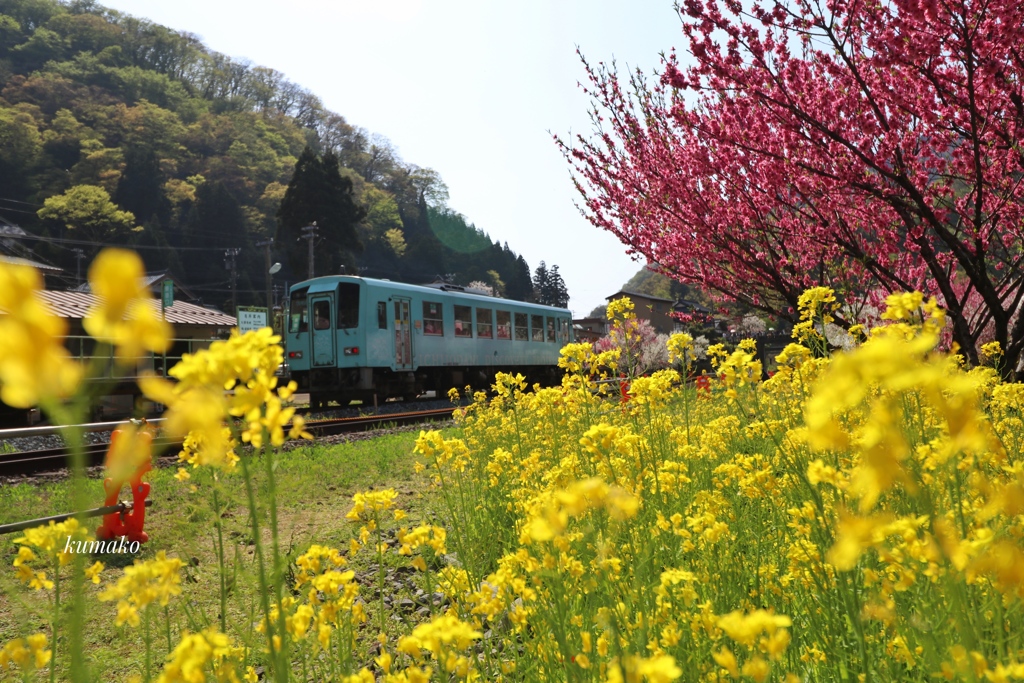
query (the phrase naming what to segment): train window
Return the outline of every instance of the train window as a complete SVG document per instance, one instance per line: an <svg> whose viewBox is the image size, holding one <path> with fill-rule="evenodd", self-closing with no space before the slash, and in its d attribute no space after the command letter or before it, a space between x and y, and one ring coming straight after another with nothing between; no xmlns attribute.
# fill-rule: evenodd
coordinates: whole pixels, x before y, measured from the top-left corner
<svg viewBox="0 0 1024 683"><path fill-rule="evenodd" d="M423 301L423 328L424 334L431 335L443 336L443 320L442 305L439 303Z"/></svg>
<svg viewBox="0 0 1024 683"><path fill-rule="evenodd" d="M515 339L518 341L529 341L528 315L524 313L515 313Z"/></svg>
<svg viewBox="0 0 1024 683"><path fill-rule="evenodd" d="M327 300L314 301L313 309L314 327L315 330L323 330L330 329L331 324L330 317L330 302Z"/></svg>
<svg viewBox="0 0 1024 683"><path fill-rule="evenodd" d="M480 338L493 338L493 322L492 309L484 308L476 308L477 330L477 336Z"/></svg>
<svg viewBox="0 0 1024 683"><path fill-rule="evenodd" d="M539 342L544 342L544 334L543 323L544 317L540 315L532 315L531 317L532 341Z"/></svg>
<svg viewBox="0 0 1024 683"><path fill-rule="evenodd" d="M306 332L308 331L307 289L302 289L292 293L291 300L289 322L289 332L293 333Z"/></svg>
<svg viewBox="0 0 1024 683"><path fill-rule="evenodd" d="M559 319L559 340L563 345L569 343L569 321L566 319Z"/></svg>
<svg viewBox="0 0 1024 683"><path fill-rule="evenodd" d="M349 283L343 282L338 284L337 290L338 300L338 314L337 327L340 329L350 329L359 327L359 285L356 283Z"/></svg>
<svg viewBox="0 0 1024 683"><path fill-rule="evenodd" d="M556 340L555 319L547 316L546 320L547 338L547 342L553 343L557 341Z"/></svg>
<svg viewBox="0 0 1024 683"><path fill-rule="evenodd" d="M511 312L498 310L496 313L497 321L497 339L511 339Z"/></svg>
<svg viewBox="0 0 1024 683"><path fill-rule="evenodd" d="M469 306L460 306L454 306L455 337L472 337L472 308Z"/></svg>
<svg viewBox="0 0 1024 683"><path fill-rule="evenodd" d="M377 302L377 307L378 329L387 329L387 309L386 302Z"/></svg>

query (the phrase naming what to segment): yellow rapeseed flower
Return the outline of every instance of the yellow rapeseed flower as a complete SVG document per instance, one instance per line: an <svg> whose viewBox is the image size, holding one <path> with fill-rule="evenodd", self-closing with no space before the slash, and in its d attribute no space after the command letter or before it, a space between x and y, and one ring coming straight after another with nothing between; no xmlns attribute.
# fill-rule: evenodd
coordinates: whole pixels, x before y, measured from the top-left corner
<svg viewBox="0 0 1024 683"><path fill-rule="evenodd" d="M802 293L798 299L798 309L803 320L812 320L816 318L820 315L827 315L830 311L834 310L836 300L833 289L822 286L807 289Z"/></svg>
<svg viewBox="0 0 1024 683"><path fill-rule="evenodd" d="M409 636L399 638L398 650L420 660L424 650L430 653L431 657L438 660L452 650L465 650L481 637L482 633L453 615L447 614L435 618L430 622L418 625Z"/></svg>
<svg viewBox="0 0 1024 683"><path fill-rule="evenodd" d="M367 520L372 519L376 513L393 508L397 493L394 489L385 489L380 491L358 492L353 496L353 508L346 514L346 518L352 521Z"/></svg>
<svg viewBox="0 0 1024 683"><path fill-rule="evenodd" d="M621 324L627 321L635 319L634 306L632 300L627 297L621 297L621 298L613 300L607 305L606 312L606 319L613 324Z"/></svg>
<svg viewBox="0 0 1024 683"><path fill-rule="evenodd" d="M168 605L170 598L181 593L181 576L180 571L184 565L179 558L167 558L165 551L159 551L154 559L146 561L136 560L133 565L125 568L122 577L113 585L100 592L99 599L103 601L119 600L118 608L117 625L128 623L134 626L139 624L138 611L155 602L163 606Z"/></svg>
<svg viewBox="0 0 1024 683"><path fill-rule="evenodd" d="M723 647L717 652L712 653L712 657L717 664L723 668L734 678L739 678L739 669L737 660L734 654L727 647Z"/></svg>
<svg viewBox="0 0 1024 683"><path fill-rule="evenodd" d="M191 634L186 631L178 644L170 654L157 683L195 683L206 681L208 671L216 681L239 681L238 672L241 668L244 657L244 649L232 646L228 636L211 627L199 633Z"/></svg>
<svg viewBox="0 0 1024 683"><path fill-rule="evenodd" d="M47 525L24 530L24 536L15 539L15 543L19 544L19 552L12 565L17 569L19 579L35 590L51 589L54 585L53 581L49 580L45 571L37 571L31 563L42 558L49 568L55 561L59 567L66 565L71 561L71 552L67 549L90 537L89 530L82 526L75 517L60 523L51 522Z"/></svg>
<svg viewBox="0 0 1024 683"><path fill-rule="evenodd" d="M97 303L89 311L83 321L84 328L95 339L115 345L120 358L133 359L141 356L144 351L163 352L170 346L171 327L163 318L144 281L145 272L142 261L134 252L121 249L104 249L93 262L89 270L90 291L97 297Z"/></svg>
<svg viewBox="0 0 1024 683"><path fill-rule="evenodd" d="M0 678L6 679L6 675L16 670L20 670L24 676L28 677L31 672L45 667L50 661L52 657L52 650L47 649L48 640L45 633L37 633L24 638L17 638L6 643L0 650Z"/></svg>
<svg viewBox="0 0 1024 683"><path fill-rule="evenodd" d="M100 584L100 575L104 568L104 563L97 561L92 565L85 569L85 576L95 584Z"/></svg>
<svg viewBox="0 0 1024 683"><path fill-rule="evenodd" d="M738 610L720 617L717 621L717 625L735 642L750 647L754 646L761 634L773 635L780 629L788 628L793 623L788 616L774 614L762 609L758 609L748 613Z"/></svg>
<svg viewBox="0 0 1024 683"><path fill-rule="evenodd" d="M661 654L646 658L635 655L627 655L621 658L614 658L607 666L607 683L639 683L644 680L650 683L669 683L682 675L682 671L676 664L674 658L668 655Z"/></svg>
<svg viewBox="0 0 1024 683"><path fill-rule="evenodd" d="M65 399L74 394L83 374L81 366L71 358L60 339L67 333L67 326L63 319L53 315L39 294L43 284L42 278L35 269L27 266L0 263L0 400L15 408L28 408L48 399Z"/></svg>

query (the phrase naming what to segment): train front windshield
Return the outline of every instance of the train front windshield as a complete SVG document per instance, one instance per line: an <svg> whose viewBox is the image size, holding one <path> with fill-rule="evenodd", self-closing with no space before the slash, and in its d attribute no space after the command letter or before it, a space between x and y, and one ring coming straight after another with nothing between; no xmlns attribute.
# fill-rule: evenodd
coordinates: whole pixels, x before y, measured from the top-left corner
<svg viewBox="0 0 1024 683"><path fill-rule="evenodd" d="M359 327L359 321L360 313L359 306L360 286L355 283L342 282L338 284L337 293L338 306L337 327L340 329L353 329Z"/></svg>
<svg viewBox="0 0 1024 683"><path fill-rule="evenodd" d="M294 333L304 332L308 331L307 288L293 292L291 299L289 322L289 332Z"/></svg>

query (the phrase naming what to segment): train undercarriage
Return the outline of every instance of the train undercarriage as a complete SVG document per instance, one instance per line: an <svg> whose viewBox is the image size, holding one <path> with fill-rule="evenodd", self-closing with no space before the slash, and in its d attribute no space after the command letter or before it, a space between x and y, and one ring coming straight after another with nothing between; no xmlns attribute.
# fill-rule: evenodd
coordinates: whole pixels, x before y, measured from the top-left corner
<svg viewBox="0 0 1024 683"><path fill-rule="evenodd" d="M332 401L344 407L353 401L368 403L383 402L389 399L411 400L433 391L437 397L444 397L452 387L462 390L468 385L472 391L489 390L497 372L519 373L525 375L528 386L537 383L547 386L559 382L560 371L553 367L540 366L523 368L463 367L422 367L415 371L394 371L389 368L320 368L309 371L291 373L298 386L298 391L310 393L310 408L324 408Z"/></svg>

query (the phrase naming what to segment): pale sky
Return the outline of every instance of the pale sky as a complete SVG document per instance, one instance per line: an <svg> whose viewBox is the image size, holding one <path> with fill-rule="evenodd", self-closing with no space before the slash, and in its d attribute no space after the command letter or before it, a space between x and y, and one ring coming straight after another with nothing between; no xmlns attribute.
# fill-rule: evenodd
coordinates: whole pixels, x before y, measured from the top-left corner
<svg viewBox="0 0 1024 683"><path fill-rule="evenodd" d="M450 190L449 205L493 238L505 242L535 269L541 260L559 267L571 296L569 307L580 317L601 304L640 268L613 235L596 228L579 215L568 166L550 136L589 133L588 101L576 84L586 77L575 50L578 45L590 63L617 61L620 71L638 67L649 74L659 65L659 54L682 44L680 23L669 0L363 0L292 0L287 4L270 0L99 0L105 6L199 36L209 49L274 69L320 97L326 107L353 124L389 138L404 161L438 171Z"/></svg>

